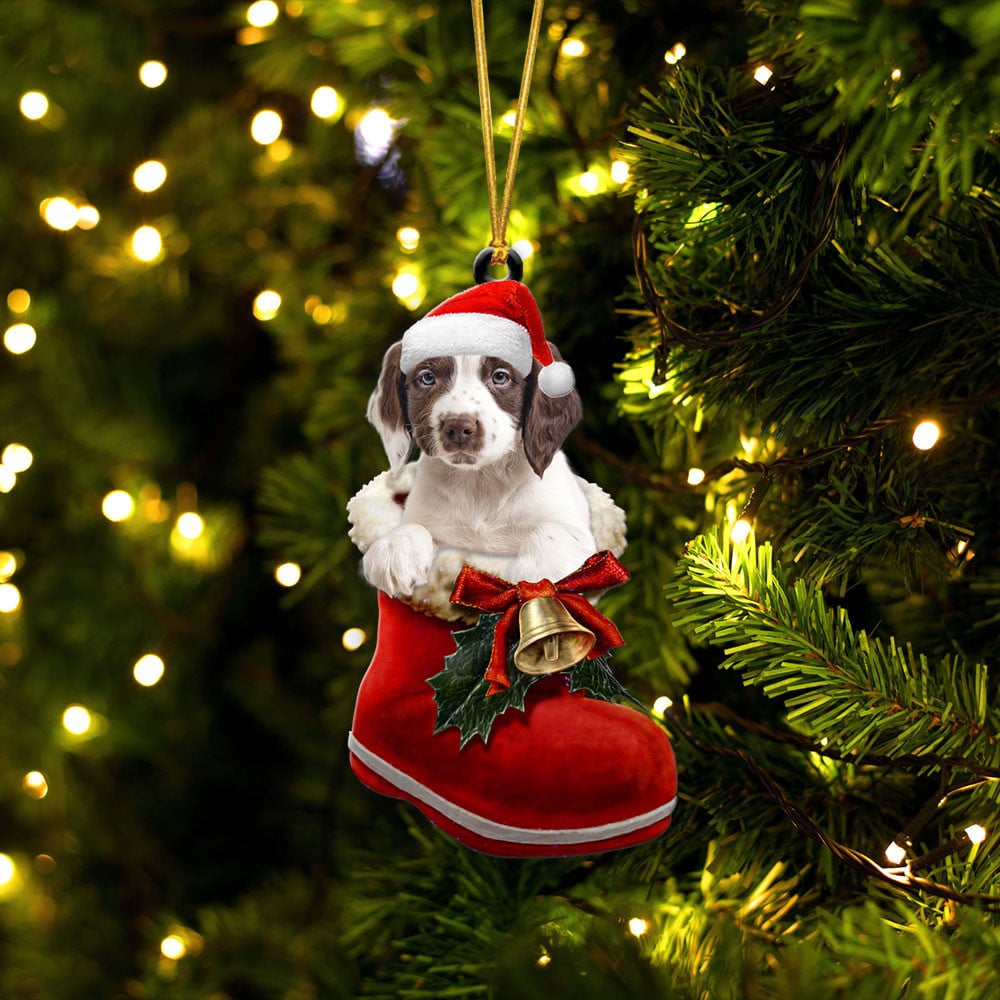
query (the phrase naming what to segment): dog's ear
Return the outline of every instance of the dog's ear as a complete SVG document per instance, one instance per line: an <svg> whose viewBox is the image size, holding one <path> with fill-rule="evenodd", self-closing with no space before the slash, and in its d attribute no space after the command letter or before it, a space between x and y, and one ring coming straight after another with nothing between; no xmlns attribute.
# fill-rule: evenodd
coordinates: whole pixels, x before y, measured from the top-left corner
<svg viewBox="0 0 1000 1000"><path fill-rule="evenodd" d="M522 436L524 451L530 466L537 475L541 477L570 432L582 417L582 405L580 397L575 389L565 396L552 398L544 394L537 386L537 376L541 367L536 360L533 364L531 390L522 422ZM549 342L554 361L562 361L561 356L556 347Z"/></svg>
<svg viewBox="0 0 1000 1000"><path fill-rule="evenodd" d="M367 418L378 432L390 464L390 470L395 476L405 463L411 449L411 441L404 406L403 391L400 384L402 377L400 362L402 342L397 342L386 351L378 384L370 398L367 409Z"/></svg>

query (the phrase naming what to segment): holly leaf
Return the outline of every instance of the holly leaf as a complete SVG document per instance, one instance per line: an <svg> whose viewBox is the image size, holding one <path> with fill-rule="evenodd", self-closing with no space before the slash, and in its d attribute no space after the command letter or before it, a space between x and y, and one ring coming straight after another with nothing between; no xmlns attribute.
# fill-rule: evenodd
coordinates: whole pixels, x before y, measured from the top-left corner
<svg viewBox="0 0 1000 1000"><path fill-rule="evenodd" d="M483 676L491 655L495 626L500 616L483 614L472 628L455 632L456 651L445 657L443 670L429 679L437 706L435 734L454 725L461 733L460 747L464 747L477 734L486 744L495 719L509 709L524 711L526 693L538 676L523 674L513 665L512 649L508 651L508 671L511 683L507 690L488 696L489 683Z"/></svg>
<svg viewBox="0 0 1000 1000"><path fill-rule="evenodd" d="M612 702L627 699L642 707L640 702L632 696L613 674L610 667L611 653L606 653L594 659L586 659L575 665L569 672L570 692L583 690L596 699Z"/></svg>

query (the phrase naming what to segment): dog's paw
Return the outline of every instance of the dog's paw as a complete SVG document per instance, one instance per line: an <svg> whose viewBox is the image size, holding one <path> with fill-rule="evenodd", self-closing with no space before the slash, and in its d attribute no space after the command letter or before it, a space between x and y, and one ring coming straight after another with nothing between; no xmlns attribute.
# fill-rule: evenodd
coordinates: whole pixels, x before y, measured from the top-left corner
<svg viewBox="0 0 1000 1000"><path fill-rule="evenodd" d="M363 569L366 579L378 589L392 596L410 596L419 585L427 583L434 560L435 549L432 537L426 528L418 524L404 524L373 542L363 557Z"/></svg>

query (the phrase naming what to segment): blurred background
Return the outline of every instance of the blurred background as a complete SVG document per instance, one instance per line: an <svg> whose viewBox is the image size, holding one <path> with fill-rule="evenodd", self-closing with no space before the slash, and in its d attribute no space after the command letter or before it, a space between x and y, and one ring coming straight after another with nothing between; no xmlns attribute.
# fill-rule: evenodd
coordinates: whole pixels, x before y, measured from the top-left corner
<svg viewBox="0 0 1000 1000"><path fill-rule="evenodd" d="M998 986L1000 868L994 855L1000 751L994 658L1000 636L997 507L1000 288L998 166L1000 3L848 0L549 0L546 9L508 230L553 340L574 367L586 415L566 446L575 469L610 492L629 515L631 583L601 605L627 638L614 672L669 731L680 763L681 805L664 838L626 853L563 861L503 862L456 847L406 807L364 790L347 767L346 731L378 628L374 597L347 536L346 501L387 465L364 411L386 348L427 309L472 283L472 260L490 237L470 5L449 0L8 0L0 5L1 372L0 376L0 996L20 1000L408 997L982 997ZM532 5L509 0L485 11L498 171L503 178Z"/></svg>

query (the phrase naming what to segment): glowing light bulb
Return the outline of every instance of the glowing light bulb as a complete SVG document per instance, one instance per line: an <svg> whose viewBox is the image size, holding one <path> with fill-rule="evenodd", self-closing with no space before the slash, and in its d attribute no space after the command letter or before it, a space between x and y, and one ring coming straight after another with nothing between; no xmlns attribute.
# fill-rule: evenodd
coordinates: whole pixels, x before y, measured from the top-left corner
<svg viewBox="0 0 1000 1000"><path fill-rule="evenodd" d="M973 824L965 828L965 832L971 843L975 845L981 843L986 839L987 833L985 828L978 824Z"/></svg>
<svg viewBox="0 0 1000 1000"><path fill-rule="evenodd" d="M534 247L530 240L522 239L513 243L511 249L519 255L523 261L528 259L534 254Z"/></svg>
<svg viewBox="0 0 1000 1000"><path fill-rule="evenodd" d="M83 230L90 230L96 227L100 220L100 214L97 208L90 204L80 205L77 212L77 227Z"/></svg>
<svg viewBox="0 0 1000 1000"><path fill-rule="evenodd" d="M43 798L48 794L49 788L46 776L41 771L33 770L26 773L22 780L22 787L25 793L31 797L39 800Z"/></svg>
<svg viewBox="0 0 1000 1000"><path fill-rule="evenodd" d="M146 687L155 686L162 678L165 671L165 664L160 656L150 653L144 655L137 660L133 667L133 676L137 683Z"/></svg>
<svg viewBox="0 0 1000 1000"><path fill-rule="evenodd" d="M133 515L135 508L135 502L131 495L124 490L116 489L105 495L102 502L102 513L109 521L118 522L126 520Z"/></svg>
<svg viewBox="0 0 1000 1000"><path fill-rule="evenodd" d="M668 710L672 707L673 703L672 699L668 696L663 695L655 699L652 708L653 714L661 719Z"/></svg>
<svg viewBox="0 0 1000 1000"><path fill-rule="evenodd" d="M47 97L42 91L28 91L21 96L19 104L20 110L23 116L30 120L39 120L44 117L49 108L49 102Z"/></svg>
<svg viewBox="0 0 1000 1000"><path fill-rule="evenodd" d="M33 453L25 446L14 442L5 447L0 456L0 463L16 473L26 471L33 463Z"/></svg>
<svg viewBox="0 0 1000 1000"><path fill-rule="evenodd" d="M37 337L35 329L29 323L14 323L6 329L3 340L5 348L12 354L19 355L27 352L35 345Z"/></svg>
<svg viewBox="0 0 1000 1000"><path fill-rule="evenodd" d="M687 483L692 486L696 486L702 483L705 478L705 471L700 468L693 467L688 470L687 477Z"/></svg>
<svg viewBox="0 0 1000 1000"><path fill-rule="evenodd" d="M0 613L12 613L16 611L21 607L22 601L21 594L17 586L8 582L0 584Z"/></svg>
<svg viewBox="0 0 1000 1000"><path fill-rule="evenodd" d="M897 82L901 79L902 75L902 71L899 67L892 69L890 76L893 81Z"/></svg>
<svg viewBox="0 0 1000 1000"><path fill-rule="evenodd" d="M7 886L14 880L16 873L16 866L10 856L4 853L0 853L0 886Z"/></svg>
<svg viewBox="0 0 1000 1000"><path fill-rule="evenodd" d="M294 562L289 561L277 566L274 571L274 579L281 585L289 588L295 586L301 578L302 574L300 565Z"/></svg>
<svg viewBox="0 0 1000 1000"><path fill-rule="evenodd" d="M18 314L23 314L29 310L31 303L31 296L25 289L19 288L15 288L8 293L7 300L7 305L11 312Z"/></svg>
<svg viewBox="0 0 1000 1000"><path fill-rule="evenodd" d="M345 650L352 651L356 650L362 646L367 639L367 635L365 631L358 627L353 627L348 629L343 633L342 640L342 644Z"/></svg>
<svg viewBox="0 0 1000 1000"><path fill-rule="evenodd" d="M13 471L5 466L0 465L0 493L8 493L13 489L16 484L17 476Z"/></svg>
<svg viewBox="0 0 1000 1000"><path fill-rule="evenodd" d="M622 184L626 182L630 174L630 166L626 161L620 160L616 160L611 163L610 174L612 181L618 184Z"/></svg>
<svg viewBox="0 0 1000 1000"><path fill-rule="evenodd" d="M516 111L512 109L504 113L501 117L501 123L512 129L516 121Z"/></svg>
<svg viewBox="0 0 1000 1000"><path fill-rule="evenodd" d="M894 841L885 848L885 856L890 863L894 865L898 865L903 861L906 856L906 849Z"/></svg>
<svg viewBox="0 0 1000 1000"><path fill-rule="evenodd" d="M281 295L273 289L265 289L256 296L253 303L253 314L258 320L269 321L276 316L281 306L282 300Z"/></svg>
<svg viewBox="0 0 1000 1000"><path fill-rule="evenodd" d="M187 951L187 947L183 939L179 936L175 934L170 934L163 938L160 944L160 949L161 953L165 958L176 961L183 957Z"/></svg>
<svg viewBox="0 0 1000 1000"><path fill-rule="evenodd" d="M190 540L198 538L204 532L204 522L201 516L193 512L187 512L179 516L176 525L176 529L179 535L184 538Z"/></svg>
<svg viewBox="0 0 1000 1000"><path fill-rule="evenodd" d="M67 707L62 716L62 724L66 731L74 735L84 735L90 730L93 724L93 716L83 705L75 704Z"/></svg>
<svg viewBox="0 0 1000 1000"><path fill-rule="evenodd" d="M414 227L408 225L397 230L396 236L401 248L405 251L413 251L418 247L420 240L420 232Z"/></svg>
<svg viewBox="0 0 1000 1000"><path fill-rule="evenodd" d="M0 581L4 581L8 579L13 575L17 568L17 561L13 553L6 551L0 551Z"/></svg>
<svg viewBox="0 0 1000 1000"><path fill-rule="evenodd" d="M257 0L248 6L246 13L246 20L252 26L260 28L269 26L277 20L280 12L277 4L272 0Z"/></svg>
<svg viewBox="0 0 1000 1000"><path fill-rule="evenodd" d="M584 56L589 52L589 48L583 40L576 38L567 38L562 43L560 47L560 54L568 58L578 58Z"/></svg>
<svg viewBox="0 0 1000 1000"><path fill-rule="evenodd" d="M250 128L252 139L262 145L268 145L278 139L283 129L283 121L280 115L274 110L266 109L260 111L253 117Z"/></svg>
<svg viewBox="0 0 1000 1000"><path fill-rule="evenodd" d="M740 544L744 542L749 538L752 531L752 526L749 521L744 518L740 518L735 521L730 532L730 538L733 543Z"/></svg>
<svg viewBox="0 0 1000 1000"><path fill-rule="evenodd" d="M131 244L131 252L134 257L143 262L150 263L156 261L162 253L163 246L161 234L156 227L149 225L144 225L137 228L132 235Z"/></svg>
<svg viewBox="0 0 1000 1000"><path fill-rule="evenodd" d="M929 450L934 447L940 438L941 428L935 421L927 419L918 423L914 429L912 435L912 440L913 444L918 450L925 451Z"/></svg>
<svg viewBox="0 0 1000 1000"><path fill-rule="evenodd" d="M399 299L404 301L412 297L418 292L420 283L416 274L410 271L400 271L395 277L392 283L392 290L394 295Z"/></svg>
<svg viewBox="0 0 1000 1000"><path fill-rule="evenodd" d="M773 70L766 65L762 64L757 67L754 72L753 77L756 82L763 86L769 82L773 75Z"/></svg>
<svg viewBox="0 0 1000 1000"><path fill-rule="evenodd" d="M589 170L578 176L577 181L578 185L588 194L595 194L599 188L600 182L598 175L593 170Z"/></svg>
<svg viewBox="0 0 1000 1000"><path fill-rule="evenodd" d="M148 60L141 64L138 73L141 83L148 88L153 89L157 88L163 84L167 77L167 68L164 63L158 60Z"/></svg>
<svg viewBox="0 0 1000 1000"><path fill-rule="evenodd" d="M636 937L641 937L648 929L648 925L647 921L639 917L633 917L628 922L628 927L629 933Z"/></svg>
<svg viewBox="0 0 1000 1000"><path fill-rule="evenodd" d="M543 968L550 964L551 960L551 956L547 954L543 954L536 960L536 965Z"/></svg>
<svg viewBox="0 0 1000 1000"><path fill-rule="evenodd" d="M310 108L317 117L324 120L328 120L337 116L343 108L344 103L339 93L332 86L324 85L314 90L310 100Z"/></svg>
<svg viewBox="0 0 1000 1000"><path fill-rule="evenodd" d="M40 211L43 218L49 226L59 231L69 231L77 225L78 217L78 208L65 197L52 197L44 200L40 206Z"/></svg>
<svg viewBox="0 0 1000 1000"><path fill-rule="evenodd" d="M363 163L374 164L384 159L391 146L400 123L392 118L384 109L376 107L368 110L359 120L355 128L355 136L358 157Z"/></svg>
<svg viewBox="0 0 1000 1000"><path fill-rule="evenodd" d="M167 170L164 164L157 160L148 160L138 165L133 172L132 178L134 186L139 190L147 193L157 190L165 182L167 175Z"/></svg>

